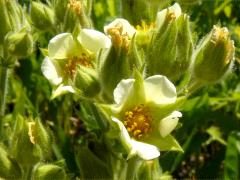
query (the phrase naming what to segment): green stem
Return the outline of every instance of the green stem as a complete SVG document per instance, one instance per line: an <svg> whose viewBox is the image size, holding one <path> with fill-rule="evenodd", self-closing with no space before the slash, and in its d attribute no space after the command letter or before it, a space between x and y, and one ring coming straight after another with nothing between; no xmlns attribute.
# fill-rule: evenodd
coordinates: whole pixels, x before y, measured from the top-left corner
<svg viewBox="0 0 240 180"><path fill-rule="evenodd" d="M32 173L32 168L33 170L32 166L28 166L24 168L24 173L22 179L25 180L31 180L32 178L31 179Z"/></svg>
<svg viewBox="0 0 240 180"><path fill-rule="evenodd" d="M8 69L9 71L8 67L5 66L1 66L0 69L0 139L3 135L3 120L5 112L5 103L7 90L8 78Z"/></svg>
<svg viewBox="0 0 240 180"><path fill-rule="evenodd" d="M129 180L134 180L136 176L137 172L137 171L139 168L142 162L141 161L138 157L134 157L130 159L128 163L127 170L126 179Z"/></svg>

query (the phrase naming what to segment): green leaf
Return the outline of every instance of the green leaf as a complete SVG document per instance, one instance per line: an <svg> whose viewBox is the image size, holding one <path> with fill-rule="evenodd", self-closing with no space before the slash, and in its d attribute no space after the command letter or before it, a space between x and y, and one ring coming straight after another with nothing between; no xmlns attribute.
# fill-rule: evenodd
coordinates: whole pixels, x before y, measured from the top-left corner
<svg viewBox="0 0 240 180"><path fill-rule="evenodd" d="M44 56L48 56L48 50L49 49L39 48L41 52Z"/></svg>
<svg viewBox="0 0 240 180"><path fill-rule="evenodd" d="M224 168L224 179L240 179L240 142L240 133L231 133L228 138L228 142L227 147L226 154L224 162L225 167Z"/></svg>
<svg viewBox="0 0 240 180"><path fill-rule="evenodd" d="M222 138L222 134L219 128L215 126L211 126L211 127L206 130L206 131L210 136L208 140L207 139L206 144L209 144L213 141L217 141L222 144L225 145L227 144L225 140Z"/></svg>

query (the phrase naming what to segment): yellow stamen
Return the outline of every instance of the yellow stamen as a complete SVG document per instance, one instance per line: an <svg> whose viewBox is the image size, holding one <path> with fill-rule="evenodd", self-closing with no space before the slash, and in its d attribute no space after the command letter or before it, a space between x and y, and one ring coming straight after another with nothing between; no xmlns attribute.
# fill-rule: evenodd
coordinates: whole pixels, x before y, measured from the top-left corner
<svg viewBox="0 0 240 180"><path fill-rule="evenodd" d="M91 62L92 57L89 56L84 53L79 57L77 57L75 56L71 58L69 58L67 63L64 68L64 74L65 76L73 78L76 72L77 66L78 65L84 66L85 67L92 68L93 66L93 64Z"/></svg>
<svg viewBox="0 0 240 180"><path fill-rule="evenodd" d="M130 44L130 38L128 34L127 33L123 33L123 27L122 23L119 23L114 26L116 27L109 28L107 31L108 34L112 37L113 45L118 48L121 47L123 47L126 51L127 52L128 52Z"/></svg>
<svg viewBox="0 0 240 180"><path fill-rule="evenodd" d="M81 15L82 11L82 5L80 1L74 0L69 0L68 7L74 12L78 15Z"/></svg>
<svg viewBox="0 0 240 180"><path fill-rule="evenodd" d="M136 106L130 110L125 112L124 120L123 124L124 124L127 130L134 138L138 139L145 135L150 131L151 127L152 118L150 115L150 113L148 107L147 107L142 104L137 106Z"/></svg>

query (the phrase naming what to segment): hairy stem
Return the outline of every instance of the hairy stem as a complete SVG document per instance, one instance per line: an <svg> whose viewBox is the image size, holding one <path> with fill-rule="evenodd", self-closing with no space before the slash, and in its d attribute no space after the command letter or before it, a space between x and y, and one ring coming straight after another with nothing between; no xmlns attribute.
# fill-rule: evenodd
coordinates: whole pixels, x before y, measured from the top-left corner
<svg viewBox="0 0 240 180"><path fill-rule="evenodd" d="M8 69L9 71L8 67L4 66L1 66L0 69L0 139L3 135L3 120L5 112L5 104L7 88L8 80Z"/></svg>

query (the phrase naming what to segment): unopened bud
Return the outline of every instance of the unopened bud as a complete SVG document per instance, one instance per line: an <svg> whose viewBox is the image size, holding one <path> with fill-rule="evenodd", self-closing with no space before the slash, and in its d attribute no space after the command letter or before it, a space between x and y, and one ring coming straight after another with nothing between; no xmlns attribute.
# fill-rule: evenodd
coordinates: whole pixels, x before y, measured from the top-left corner
<svg viewBox="0 0 240 180"><path fill-rule="evenodd" d="M112 100L113 102L113 92L118 83L123 79L129 78L131 74L130 64L129 59L126 53L122 52L118 53L120 52L117 49L112 46L107 52L107 56L103 59L102 64L100 68L100 78L102 89L102 95L111 102Z"/></svg>
<svg viewBox="0 0 240 180"><path fill-rule="evenodd" d="M32 53L33 49L33 39L31 34L24 28L19 31L14 33L8 34L5 40L5 46L7 47L8 51L9 54L18 58L21 58L29 56Z"/></svg>
<svg viewBox="0 0 240 180"><path fill-rule="evenodd" d="M18 116L16 120L15 128L14 128L11 147L11 152L12 154L21 165L26 166L30 166L34 164L38 161L40 160L40 156L39 151L34 144L30 141L29 132L29 127L27 122L23 117L19 116Z"/></svg>
<svg viewBox="0 0 240 180"><path fill-rule="evenodd" d="M52 27L54 23L54 11L51 9L46 5L40 2L32 2L31 13L30 12L32 22L35 27L41 30L45 30L44 31Z"/></svg>
<svg viewBox="0 0 240 180"><path fill-rule="evenodd" d="M99 83L96 70L92 69L93 68L80 66L78 67L77 68L77 72L74 81L75 88L76 87L81 91L82 91L84 96L89 97L93 97L99 93L100 91L100 83Z"/></svg>
<svg viewBox="0 0 240 180"><path fill-rule="evenodd" d="M51 144L51 139L48 133L46 128L45 128L39 118L34 122L30 122L29 125L29 129L30 141L34 144L40 147L41 152L41 156L43 160L44 159L48 158L50 154Z"/></svg>
<svg viewBox="0 0 240 180"><path fill-rule="evenodd" d="M66 174L63 168L56 165L51 164L48 164L44 165L39 165L35 170L33 175L33 179L36 180L56 180L60 179L62 180L66 179Z"/></svg>
<svg viewBox="0 0 240 180"><path fill-rule="evenodd" d="M0 180L1 178L8 179L20 179L21 177L21 169L17 162L9 156L5 149L0 146Z"/></svg>
<svg viewBox="0 0 240 180"><path fill-rule="evenodd" d="M7 8L6 5L6 1L4 0L0 0L0 25L1 23L0 32L0 44L3 44L5 35L10 31L12 30L11 22L10 21Z"/></svg>
<svg viewBox="0 0 240 180"><path fill-rule="evenodd" d="M181 13L181 9L178 4L174 4L173 6L167 9L163 10L158 13L157 26L157 32L154 37L149 47L148 52L146 58L147 68L147 72L149 76L157 74L161 74L166 76L172 81L176 81L180 79L184 73L186 73L190 65L193 47L188 15Z"/></svg>
<svg viewBox="0 0 240 180"><path fill-rule="evenodd" d="M193 78L205 83L213 83L217 81L222 78L224 74L228 71L231 63L233 61L235 48L234 46L234 42L230 39L230 36L228 31L226 27L221 28L217 26L214 26L211 32L203 38L203 39L199 44L195 52L194 53L193 59L194 61L192 74Z"/></svg>

